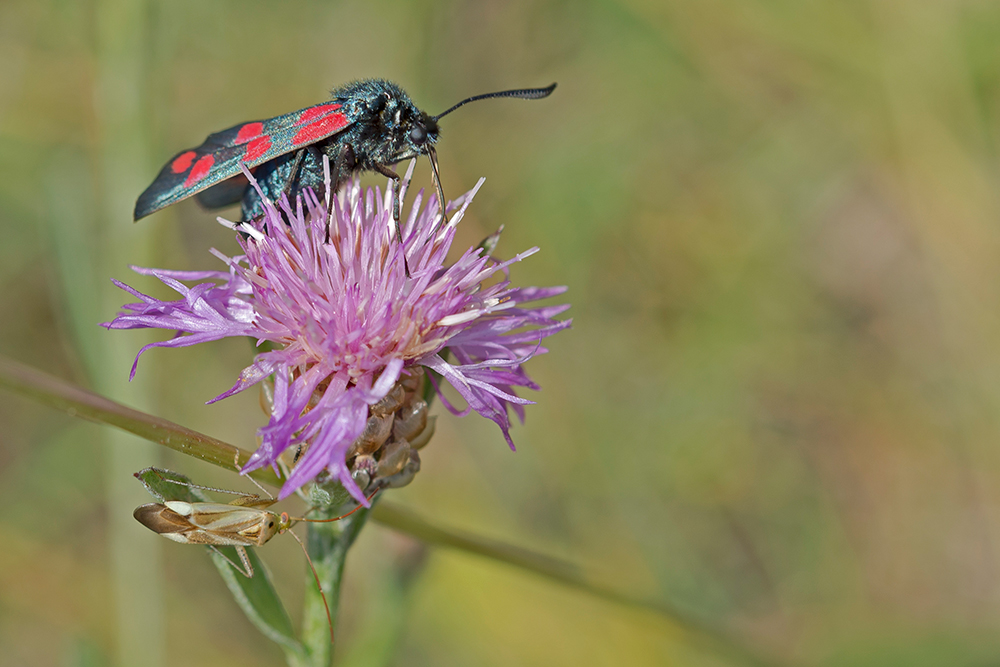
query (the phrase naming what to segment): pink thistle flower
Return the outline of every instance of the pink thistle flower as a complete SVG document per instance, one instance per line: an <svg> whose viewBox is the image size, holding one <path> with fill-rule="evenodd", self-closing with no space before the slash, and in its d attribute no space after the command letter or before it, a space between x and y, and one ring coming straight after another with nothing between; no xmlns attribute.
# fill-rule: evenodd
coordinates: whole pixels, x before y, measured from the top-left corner
<svg viewBox="0 0 1000 667"><path fill-rule="evenodd" d="M453 263L445 263L458 224L483 180L450 206L462 206L442 230L435 198L421 210L422 193L418 193L403 227L403 247L397 242L392 217L391 190L363 189L355 180L328 204L308 190L293 211L285 198L278 208L268 203L262 220L235 226L244 255L228 257L213 249L212 253L228 265L228 271L185 272L132 267L137 273L154 276L182 296L178 301L160 301L117 281L113 282L139 299L104 326L112 329L159 328L177 331L175 338L146 345L139 352L131 370L134 377L139 356L151 347L181 347L232 336L250 336L275 348L258 354L232 388L208 402L219 401L273 376L273 406L268 423L259 430L261 444L242 472L276 464L279 456L291 446L308 443L308 450L295 466L278 496L284 498L325 470L360 502L368 504L344 458L365 427L371 406L381 400L402 377L423 366L447 381L468 404L462 411L441 398L448 410L461 416L474 411L496 423L513 450L508 412L511 408L523 422L526 400L515 393L517 386L538 389L521 367L530 356L546 352L540 340L570 326L571 320L555 320L569 305L528 308L524 304L563 293L566 287L514 288L507 278L509 266L537 252L535 247L499 263L478 247L468 249ZM404 269L403 248L411 275Z"/></svg>

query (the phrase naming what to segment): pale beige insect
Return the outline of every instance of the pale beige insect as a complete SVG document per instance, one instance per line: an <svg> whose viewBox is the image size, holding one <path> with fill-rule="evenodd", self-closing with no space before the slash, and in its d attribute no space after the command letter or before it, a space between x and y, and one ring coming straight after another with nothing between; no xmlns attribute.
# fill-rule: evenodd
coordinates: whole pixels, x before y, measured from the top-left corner
<svg viewBox="0 0 1000 667"><path fill-rule="evenodd" d="M244 548L250 546L262 546L273 537L288 530L295 522L305 519L291 519L287 513L277 514L266 509L276 501L272 499L264 499L254 495L247 495L238 498L230 504L203 502L166 501L162 503L149 503L136 508L133 514L138 521L151 530L167 538L180 543L213 546L234 546L243 566L232 565L247 577L253 577L253 570Z"/></svg>
<svg viewBox="0 0 1000 667"><path fill-rule="evenodd" d="M142 505L134 510L133 516L147 528L178 543L205 545L217 553L239 572L249 578L253 577L254 570L246 551L246 547L262 546L274 536L288 531L302 547L325 606L333 641L333 624L326 598L309 554L301 540L290 528L297 522L319 523L336 521L347 517L361 509L361 505L343 515L328 519L309 519L302 517L291 517L286 513L277 514L266 509L278 501L249 494L240 494L230 504L172 500ZM145 469L157 473L163 481L223 493L239 493L181 482L170 478L157 469ZM238 565L218 550L218 546L233 546L243 566ZM135 475L141 480L140 472Z"/></svg>

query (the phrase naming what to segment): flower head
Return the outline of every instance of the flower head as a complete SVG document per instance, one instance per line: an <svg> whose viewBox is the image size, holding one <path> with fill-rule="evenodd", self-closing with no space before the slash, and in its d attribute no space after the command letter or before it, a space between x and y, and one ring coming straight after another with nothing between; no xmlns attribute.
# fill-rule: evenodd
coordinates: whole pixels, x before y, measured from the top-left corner
<svg viewBox="0 0 1000 667"><path fill-rule="evenodd" d="M563 293L566 288L516 288L507 280L508 266L537 252L535 247L504 262L495 261L481 246L467 249L455 262L446 262L457 225L482 182L453 203L461 207L442 230L436 200L421 208L422 193L417 195L402 229L403 245L397 243L393 221L391 191L363 190L356 180L324 203L308 190L293 210L284 198L278 208L268 203L262 220L238 225L243 255L229 257L212 250L228 267L227 271L184 272L132 267L140 274L153 275L181 295L178 301L159 301L115 280L116 284L139 299L105 326L114 329L153 327L177 331L175 338L143 346L136 358L151 347L181 347L231 336L248 336L271 344L242 372L234 387L208 402L217 401L273 377L273 405L268 423L258 431L262 442L243 471L276 464L279 456L292 445L309 445L280 492L281 499L325 470L361 502L367 503L346 459L373 413L369 408L385 398L397 383L428 369L451 385L468 405L463 411L441 400L455 414L479 413L498 424L511 447L509 408L523 420L523 406L532 402L516 395L516 387L538 389L521 367L526 359L545 352L540 340L570 325L570 320L555 320L569 305L528 308L524 304Z"/></svg>

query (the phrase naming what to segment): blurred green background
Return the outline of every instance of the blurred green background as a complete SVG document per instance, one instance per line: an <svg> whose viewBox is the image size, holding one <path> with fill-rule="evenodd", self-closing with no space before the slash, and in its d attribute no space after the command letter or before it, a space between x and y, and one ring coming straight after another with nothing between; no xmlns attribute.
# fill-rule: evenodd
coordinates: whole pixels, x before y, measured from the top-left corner
<svg viewBox="0 0 1000 667"><path fill-rule="evenodd" d="M1000 126L1000 6L983 1L625 0L425 2L3 0L0 4L0 352L248 449L263 418L253 392L207 407L202 403L229 387L252 353L244 341L150 352L131 386L125 383L133 353L156 332L106 332L96 326L128 299L108 281L113 276L165 297L166 291L129 273L128 263L189 269L218 268L209 246L233 253L233 237L189 200L134 226L130 206L169 156L236 122L273 116L320 102L331 87L354 78L379 75L402 83L420 107L435 114L468 94L560 82L547 101L485 101L446 118L439 150L446 193L455 197L485 175L488 180L461 227L467 245L505 224L500 256L538 245L543 251L512 270L519 284L567 284L575 324L527 367L543 388L510 453L491 422L443 416L416 482L391 496L434 521L568 558L623 590L671 605L791 665L1000 665L1000 453L1000 202L996 196ZM130 472L160 462L211 485L247 488L234 476L3 393L0 401L0 662L6 665L274 665L282 654L247 623L201 550L161 541L132 520L131 510L146 499ZM428 550L373 524L350 557L337 646L341 665L731 665L657 614L611 604L507 567L458 553ZM295 609L305 566L295 543L279 538L261 552ZM417 183L429 184L428 165L420 163Z"/></svg>

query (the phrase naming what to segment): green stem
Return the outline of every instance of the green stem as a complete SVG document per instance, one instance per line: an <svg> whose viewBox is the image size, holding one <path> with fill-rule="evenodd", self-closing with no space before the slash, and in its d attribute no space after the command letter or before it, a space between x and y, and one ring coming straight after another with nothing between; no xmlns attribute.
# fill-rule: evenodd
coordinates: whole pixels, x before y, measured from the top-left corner
<svg viewBox="0 0 1000 667"><path fill-rule="evenodd" d="M722 629L710 625L688 613L663 602L634 596L602 583L591 581L578 566L543 554L495 540L455 530L438 527L398 505L384 502L372 511L373 519L380 524L409 535L428 544L456 549L505 563L615 603L656 613L681 632L693 643L699 644L717 653L730 656L744 664L762 667L777 667L781 662L770 656L763 656Z"/></svg>
<svg viewBox="0 0 1000 667"><path fill-rule="evenodd" d="M236 456L241 466L249 460L250 453L237 447L171 422L128 407L48 374L0 355L0 386L21 394L73 416L104 424L112 425L169 448L229 470L236 470ZM271 468L263 468L249 473L255 480L277 487L283 482Z"/></svg>
<svg viewBox="0 0 1000 667"><path fill-rule="evenodd" d="M300 637L308 653L307 663L292 667L329 667L333 656L333 646L331 640L332 627L336 623L342 582L347 553L367 521L370 511L366 509L361 509L341 520L327 523L310 523L306 539L307 550L319 582L326 597L325 604L311 572L308 580L305 597L302 629ZM324 518L331 518L332 514L326 513ZM329 610L329 619L327 615L327 606Z"/></svg>

